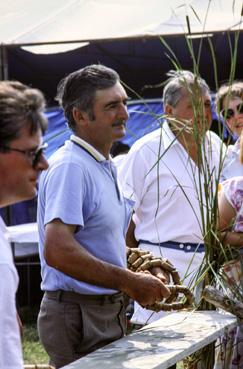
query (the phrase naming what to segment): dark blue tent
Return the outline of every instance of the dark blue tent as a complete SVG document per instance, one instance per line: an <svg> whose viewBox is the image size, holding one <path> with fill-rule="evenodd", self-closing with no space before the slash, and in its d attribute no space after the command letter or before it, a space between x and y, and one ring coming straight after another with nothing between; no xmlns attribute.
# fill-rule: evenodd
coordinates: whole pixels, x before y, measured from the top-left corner
<svg viewBox="0 0 243 369"><path fill-rule="evenodd" d="M127 132L125 136L121 141L123 143L131 147L136 140L159 127L162 123L163 119L163 107L161 99L150 99L152 100L137 101L133 101L128 104L128 109L130 117L127 123ZM68 127L62 109L58 107L47 110L46 114L49 122L48 129L44 137L44 141L49 143L46 153L47 159L69 138L72 133ZM1 209L1 213L8 225L13 225L31 222L36 222L36 213L37 199L33 200L25 201L11 206L7 208ZM213 112L213 118L212 129L217 132L218 130L218 120L217 115Z"/></svg>
<svg viewBox="0 0 243 369"><path fill-rule="evenodd" d="M162 121L163 107L160 99L155 99L151 100L145 100L144 102L138 101L134 101L128 104L129 118L127 125L127 135L120 141L130 146L138 139L148 133L158 128ZM48 129L44 137L44 141L49 143L46 152L47 158L61 146L69 137L72 133L68 127L62 109L58 107L47 110L46 114L49 122Z"/></svg>
<svg viewBox="0 0 243 369"><path fill-rule="evenodd" d="M144 102L138 101L133 102L128 105L128 109L130 116L127 126L127 133L122 142L130 146L139 138L159 127L161 120L160 118L162 114L162 105L161 100L157 99L158 100L151 100ZM44 137L44 141L49 143L46 152L47 159L69 138L72 133L68 127L62 109L57 107L46 110L46 115L48 119L48 128ZM34 200L25 201L0 210L1 213L5 221L8 225L14 225L36 221L36 215L37 199L32 199Z"/></svg>
<svg viewBox="0 0 243 369"><path fill-rule="evenodd" d="M163 107L161 99L152 99L141 101L142 100L133 101L128 104L129 118L127 125L127 132L125 136L121 141L123 143L131 147L134 142L148 133L158 128L161 124L163 120ZM47 158L61 146L69 138L72 133L69 129L61 108L57 107L48 110L46 113L49 123L48 129L43 140L48 143L48 147L46 153ZM213 112L213 130L217 131L218 118L215 112Z"/></svg>

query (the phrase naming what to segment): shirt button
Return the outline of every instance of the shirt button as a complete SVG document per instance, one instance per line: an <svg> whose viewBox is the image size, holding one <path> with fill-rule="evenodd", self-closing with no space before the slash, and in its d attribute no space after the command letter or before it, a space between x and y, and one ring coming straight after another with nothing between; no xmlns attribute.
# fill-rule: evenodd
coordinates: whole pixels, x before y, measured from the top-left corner
<svg viewBox="0 0 243 369"><path fill-rule="evenodd" d="M191 246L189 245L188 244L186 248L188 249L186 250L191 250Z"/></svg>
<svg viewBox="0 0 243 369"><path fill-rule="evenodd" d="M179 244L179 248L182 249L184 248L184 244L180 243L182 244Z"/></svg>

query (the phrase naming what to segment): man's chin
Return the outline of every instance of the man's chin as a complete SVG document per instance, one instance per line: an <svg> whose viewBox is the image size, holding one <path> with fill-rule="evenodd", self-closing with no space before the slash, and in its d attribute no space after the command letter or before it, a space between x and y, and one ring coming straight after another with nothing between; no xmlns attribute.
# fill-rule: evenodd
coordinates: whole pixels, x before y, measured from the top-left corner
<svg viewBox="0 0 243 369"><path fill-rule="evenodd" d="M36 186L34 186L27 191L26 192L25 196L22 196L26 198L22 200L24 201L29 200L30 200L36 197L37 195L37 190Z"/></svg>

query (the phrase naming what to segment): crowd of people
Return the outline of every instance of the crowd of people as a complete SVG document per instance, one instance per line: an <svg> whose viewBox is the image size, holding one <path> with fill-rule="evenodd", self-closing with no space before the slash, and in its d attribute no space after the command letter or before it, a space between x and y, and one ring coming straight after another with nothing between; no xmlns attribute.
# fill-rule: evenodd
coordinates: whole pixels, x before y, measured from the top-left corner
<svg viewBox="0 0 243 369"><path fill-rule="evenodd" d="M41 92L17 82L0 82L0 206L4 206L35 197L39 171L37 216L43 297L38 318L38 330L41 341L50 358L50 364L57 369L127 334L124 295L136 302L132 322L141 326L159 318L164 313L154 313L145 307L170 296L168 275L160 268L153 268L150 273L133 272L127 268L126 246L150 251L153 255L169 259L177 269L185 286L192 286L204 258L204 243L203 224L207 216L204 210L206 200L206 189L217 195L216 183L220 179L218 228L222 235L223 244L239 249L243 246L242 214L243 210L243 173L242 169L243 141L240 137L243 126L243 83L237 81L221 87L216 96L215 106L227 125L228 129L239 137L233 147L227 147L218 135L210 131L212 117L210 89L205 80L189 71L171 71L163 91L164 121L160 128L137 141L123 158L115 163L110 154L113 144L124 137L128 118L127 103L127 94L116 71L102 65L90 65L70 74L59 83L57 96L69 126L73 133L68 141L52 155L48 163L43 155L46 145L42 143L42 136L47 124L44 114L45 101ZM0 228L0 270L5 279L0 281L0 369L16 369L23 368L21 345L21 323L17 313L15 299L18 279L5 226L1 219ZM226 359L230 369L243 368L242 325L232 332L231 345L224 347L222 342L214 369L223 369Z"/></svg>

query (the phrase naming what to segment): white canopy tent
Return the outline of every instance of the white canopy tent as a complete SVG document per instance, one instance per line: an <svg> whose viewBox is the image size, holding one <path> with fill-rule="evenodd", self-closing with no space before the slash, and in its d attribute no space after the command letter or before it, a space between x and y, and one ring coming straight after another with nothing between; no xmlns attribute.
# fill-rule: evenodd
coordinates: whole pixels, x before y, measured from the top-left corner
<svg viewBox="0 0 243 369"><path fill-rule="evenodd" d="M216 56L220 65L224 59L224 69L219 65L219 81L224 81L228 78L231 65L231 44L236 43L234 36L240 32L241 38L238 42L242 42L242 10L243 0L77 0L43 0L39 2L31 0L10 0L0 2L0 79L16 79L39 88L45 93L49 104L53 104L57 83L67 73L91 63L102 63L117 70L123 80L141 94L144 86L148 84L159 84L167 71L172 67L166 56L166 51L158 37L163 36L180 59L182 68L192 69L191 57L184 37L195 37L208 36L213 40ZM209 67L212 62L209 45L205 40L200 67L200 72L214 89L214 78L212 68ZM243 47L238 47L236 78L243 78L241 66L243 62ZM159 97L161 92L147 93L147 97ZM200 48L198 38L194 41L195 51ZM230 33L230 42L227 40Z"/></svg>
<svg viewBox="0 0 243 369"><path fill-rule="evenodd" d="M242 29L242 0L133 0L57 0L36 2L32 0L11 0L0 3L0 45L48 45L59 44L58 51L66 51L71 48L80 47L80 43L101 40L164 35L174 35L188 33L190 28L190 33L208 33L229 30L237 30ZM31 49L38 53L55 51L54 47L42 48Z"/></svg>

